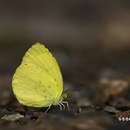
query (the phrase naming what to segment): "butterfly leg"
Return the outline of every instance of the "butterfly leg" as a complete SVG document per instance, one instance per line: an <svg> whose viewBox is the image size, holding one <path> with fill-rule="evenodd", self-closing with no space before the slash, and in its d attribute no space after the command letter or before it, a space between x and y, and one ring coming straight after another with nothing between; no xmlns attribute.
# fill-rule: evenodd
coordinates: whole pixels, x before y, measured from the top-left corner
<svg viewBox="0 0 130 130"><path fill-rule="evenodd" d="M65 110L65 106L62 102L61 104L60 102L61 106L63 106L64 111Z"/></svg>
<svg viewBox="0 0 130 130"><path fill-rule="evenodd" d="M59 102L58 107L59 105L61 112L62 110L62 106Z"/></svg>
<svg viewBox="0 0 130 130"><path fill-rule="evenodd" d="M62 103L67 105L68 112L70 110L69 105L67 101L63 101Z"/></svg>
<svg viewBox="0 0 130 130"><path fill-rule="evenodd" d="M52 105L48 106L49 107L45 110L45 114L46 113L50 110L51 106Z"/></svg>

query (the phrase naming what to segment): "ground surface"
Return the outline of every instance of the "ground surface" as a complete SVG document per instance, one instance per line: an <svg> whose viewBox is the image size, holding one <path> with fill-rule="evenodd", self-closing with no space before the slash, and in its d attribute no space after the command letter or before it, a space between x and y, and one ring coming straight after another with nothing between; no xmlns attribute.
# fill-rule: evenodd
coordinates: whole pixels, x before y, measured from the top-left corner
<svg viewBox="0 0 130 130"><path fill-rule="evenodd" d="M115 56L112 51L109 54L109 59L106 55L105 59L102 55L102 52L95 53L95 48L90 51L92 52L86 54L82 51L83 52L74 52L70 55L66 55L65 51L59 51L56 55L62 67L62 71L64 78L64 84L65 90L68 94L68 98L66 100L68 101L70 110L66 109L61 111L58 106L52 106L50 110L47 113L45 112L46 108L42 108L40 109L24 107L18 103L13 95L11 88L11 80L14 69L15 71L16 64L12 72L2 72L0 83L0 129L9 130L17 129L22 130L67 130L65 129L72 130L113 130L117 129L122 130L126 130L130 129L130 121L126 122L122 122L118 121L119 116L121 112L128 111L128 115L130 110L129 95L129 72L130 72L128 59L129 55L125 55L121 52ZM124 61L124 57L126 58Z"/></svg>

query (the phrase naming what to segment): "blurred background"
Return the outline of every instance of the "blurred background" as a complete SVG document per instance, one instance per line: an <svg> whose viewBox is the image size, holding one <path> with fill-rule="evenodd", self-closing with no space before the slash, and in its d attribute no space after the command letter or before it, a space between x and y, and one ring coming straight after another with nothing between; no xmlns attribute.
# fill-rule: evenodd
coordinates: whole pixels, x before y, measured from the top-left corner
<svg viewBox="0 0 130 130"><path fill-rule="evenodd" d="M87 87L93 86L94 82L98 88L102 88L101 86L107 85L109 87L99 91L100 92L104 91L107 98L103 99L106 101L110 95L117 95L129 89L130 69L130 0L108 0L110 1L102 0L57 0L54 1L50 0L41 0L37 1L31 0L24 0L20 1L16 0L9 1L5 0L0 0L0 90L0 105L6 105L9 101L10 95L12 94L11 89L11 82L12 76L15 71L16 67L20 64L22 58L25 52L30 46L36 42L40 42L45 44L53 53L57 59L60 64L64 78L65 84L68 88L68 84L79 84L74 86L75 90L81 84L88 89ZM109 94L105 91L112 87L112 88L109 92ZM113 94L113 90L117 90L116 93ZM121 82L121 87L116 87L120 84ZM113 82L115 86L113 88ZM101 97L99 96L99 101ZM115 84L115 80L117 81Z"/></svg>
<svg viewBox="0 0 130 130"><path fill-rule="evenodd" d="M129 11L130 13L129 4L130 4L129 0L111 0L107 1L101 0L95 1L97 0L77 0L73 1L63 0L62 1L58 0L54 1L48 0L43 0L35 1L31 0L25 1L26 0L18 1L0 1L0 66L0 74L3 75L3 73L8 73L12 74L17 66L20 62L22 57L27 49L34 43L38 41L43 43L54 52L56 56L60 63L63 70L69 70L62 72L71 78L74 76L78 78L81 76L83 80L89 78L95 78L96 72L105 67L120 67L126 69L124 66L125 65L129 66L129 60L130 36L129 38L130 30L130 18Z"/></svg>
<svg viewBox="0 0 130 130"><path fill-rule="evenodd" d="M43 0L35 1L31 0L25 1L14 1L0 1L0 60L0 66L2 72L12 72L13 68L15 68L17 63L21 60L20 58L29 47L34 43L38 41L43 43L51 49L51 50L57 52L62 51L66 53L66 57L61 57L65 54L60 54L60 58L64 63L64 58L66 58L67 62L72 61L79 58L79 53L82 53L80 57L80 64L84 66L83 70L89 69L89 66L87 66L87 63L95 67L100 66L98 62L104 62L104 64L111 64L111 58L121 58L125 60L130 46L129 41L130 43L129 33L130 35L130 17L129 13L130 11L129 6L130 2L127 0L111 0L107 1L101 0L97 1L93 0L83 0L81 1L77 0L73 1L63 0L62 1L58 0L54 1L48 0ZM123 61L121 61L121 64L124 64ZM74 64L73 63L74 67L78 64ZM94 56L97 58L93 60ZM71 63L69 63L70 68ZM118 53L120 50L120 54ZM111 56L111 52L113 55Z"/></svg>

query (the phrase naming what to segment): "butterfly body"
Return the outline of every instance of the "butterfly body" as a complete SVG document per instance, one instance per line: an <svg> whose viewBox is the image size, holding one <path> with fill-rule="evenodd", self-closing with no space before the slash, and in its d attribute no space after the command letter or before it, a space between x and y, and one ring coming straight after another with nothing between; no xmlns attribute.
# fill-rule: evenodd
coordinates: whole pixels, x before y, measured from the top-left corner
<svg viewBox="0 0 130 130"><path fill-rule="evenodd" d="M22 62L18 68L17 68L15 73L13 77L12 84L13 91L18 101L22 104L26 106L37 107L47 107L53 105L58 105L63 99L62 95L63 91L63 81L60 69L56 60L52 55L48 49L43 45L39 43L36 43L26 52L24 57L23 58Z"/></svg>

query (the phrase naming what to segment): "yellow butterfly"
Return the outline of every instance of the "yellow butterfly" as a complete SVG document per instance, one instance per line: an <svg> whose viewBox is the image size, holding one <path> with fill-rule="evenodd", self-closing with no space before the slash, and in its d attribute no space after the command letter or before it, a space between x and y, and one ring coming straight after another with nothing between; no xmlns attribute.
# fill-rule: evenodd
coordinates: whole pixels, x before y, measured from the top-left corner
<svg viewBox="0 0 130 130"><path fill-rule="evenodd" d="M15 73L13 77L12 84L13 91L18 101L22 104L26 106L37 107L49 107L52 105L59 105L61 110L63 106L64 107L63 103L69 104L65 101L63 101L64 96L63 91L63 80L62 75L60 69L56 60L51 53L44 45L40 43L36 43L26 52L24 57L23 58L21 65L17 68Z"/></svg>

